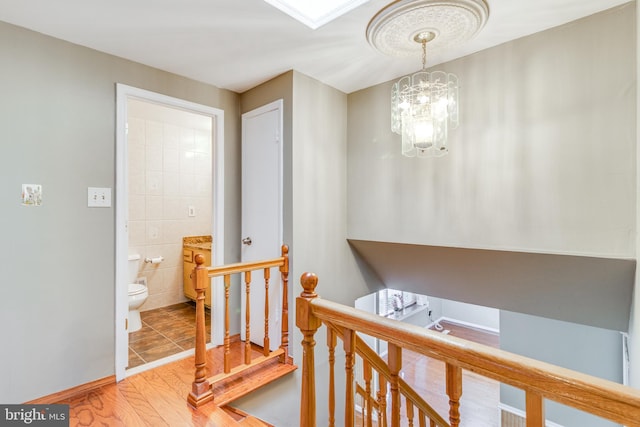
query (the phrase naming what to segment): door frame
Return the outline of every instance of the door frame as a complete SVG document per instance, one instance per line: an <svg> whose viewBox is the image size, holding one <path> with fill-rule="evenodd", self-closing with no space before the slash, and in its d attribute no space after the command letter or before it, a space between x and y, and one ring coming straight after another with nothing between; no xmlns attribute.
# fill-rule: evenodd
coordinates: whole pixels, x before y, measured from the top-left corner
<svg viewBox="0 0 640 427"><path fill-rule="evenodd" d="M116 382L127 377L128 349L128 336L127 325L128 303L127 273L128 265L128 199L127 104L129 99L135 99L212 117L212 171L213 187L212 228L213 232L212 253L212 265L224 265L224 110L195 103L126 85L116 83L116 146L115 249L115 365ZM217 310L212 313L212 329L211 346L222 343L224 332L220 327L213 327L213 325L224 325L224 310ZM218 301L224 301L224 288L215 278L212 282L212 305ZM165 363L171 360L166 358Z"/></svg>

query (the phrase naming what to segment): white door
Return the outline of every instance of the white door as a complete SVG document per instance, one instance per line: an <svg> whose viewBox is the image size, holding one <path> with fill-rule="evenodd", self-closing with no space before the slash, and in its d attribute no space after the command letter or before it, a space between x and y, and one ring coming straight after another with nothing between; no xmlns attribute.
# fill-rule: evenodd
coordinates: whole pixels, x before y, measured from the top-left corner
<svg viewBox="0 0 640 427"><path fill-rule="evenodd" d="M282 99L242 115L242 231L241 258L243 262L270 259L280 257L283 240L282 185L282 144ZM250 341L262 346L264 342L265 324L265 281L261 272L253 272L250 290ZM278 349L281 341L281 283L279 271L272 269L269 284L269 333L271 350ZM246 340L246 296L244 284L242 282L241 339Z"/></svg>

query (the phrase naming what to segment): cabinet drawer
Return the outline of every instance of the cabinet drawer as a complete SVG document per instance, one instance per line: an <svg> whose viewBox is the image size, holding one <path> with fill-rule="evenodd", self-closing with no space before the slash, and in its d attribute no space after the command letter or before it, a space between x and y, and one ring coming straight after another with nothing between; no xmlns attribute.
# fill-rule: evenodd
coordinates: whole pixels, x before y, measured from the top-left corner
<svg viewBox="0 0 640 427"><path fill-rule="evenodd" d="M184 262L194 262L194 251L192 250L183 249L183 258Z"/></svg>

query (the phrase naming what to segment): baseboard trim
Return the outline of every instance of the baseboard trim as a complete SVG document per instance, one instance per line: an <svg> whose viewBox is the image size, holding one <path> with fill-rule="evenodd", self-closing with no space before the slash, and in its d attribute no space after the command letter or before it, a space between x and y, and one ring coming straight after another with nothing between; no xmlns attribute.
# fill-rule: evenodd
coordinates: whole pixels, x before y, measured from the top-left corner
<svg viewBox="0 0 640 427"><path fill-rule="evenodd" d="M45 396L26 402L24 404L53 404L70 398L82 393L84 393L103 386L117 383L115 375L112 375L107 377L61 391Z"/></svg>
<svg viewBox="0 0 640 427"><path fill-rule="evenodd" d="M438 319L435 323L444 321L452 323L463 326L481 330L495 334L499 334L499 329L492 328L484 325L477 324L456 319L443 316Z"/></svg>

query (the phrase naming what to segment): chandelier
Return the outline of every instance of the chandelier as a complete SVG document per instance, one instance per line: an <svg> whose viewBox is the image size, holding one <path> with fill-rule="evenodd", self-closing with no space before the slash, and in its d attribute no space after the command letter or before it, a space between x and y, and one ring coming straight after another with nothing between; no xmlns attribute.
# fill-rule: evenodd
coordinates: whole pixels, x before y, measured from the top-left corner
<svg viewBox="0 0 640 427"><path fill-rule="evenodd" d="M440 71L427 71L426 66L427 42L431 48L441 49L450 47L463 43L476 35L484 25L488 17L489 10L485 0L400 0L392 3L377 14L371 21L367 29L367 38L370 44L381 52L393 56L412 56L422 49L422 69L414 74L403 77L393 84L391 95L391 130L402 137L402 155L409 157L439 157L448 153L448 142L449 130L457 127L459 122L458 81L457 75Z"/></svg>
<svg viewBox="0 0 640 427"><path fill-rule="evenodd" d="M454 129L458 127L458 80L456 75L439 71L426 72L426 44L436 36L431 32L420 32L413 39L422 45L422 70L410 76L405 76L393 85L391 96L391 130L402 137L402 155L409 157L439 157L448 153L447 142L449 128Z"/></svg>

